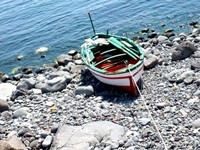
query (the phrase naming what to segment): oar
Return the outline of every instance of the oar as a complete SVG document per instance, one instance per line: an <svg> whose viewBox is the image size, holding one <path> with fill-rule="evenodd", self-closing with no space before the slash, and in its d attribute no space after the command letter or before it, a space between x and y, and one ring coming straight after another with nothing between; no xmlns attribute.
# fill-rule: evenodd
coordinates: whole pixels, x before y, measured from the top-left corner
<svg viewBox="0 0 200 150"><path fill-rule="evenodd" d="M119 41L115 38L114 37L110 37L108 40L109 42L118 48L122 50L128 54L130 56L137 60L136 57L139 58L139 56L135 53L127 48Z"/></svg>
<svg viewBox="0 0 200 150"><path fill-rule="evenodd" d="M109 41L108 39L109 43L113 44L114 46L120 49L130 56L131 57L135 59L136 60L138 59L133 55L127 51L125 49L115 42L113 40L109 39Z"/></svg>
<svg viewBox="0 0 200 150"><path fill-rule="evenodd" d="M132 48L133 46L129 43L125 41L120 41L123 45L124 43L124 47L125 46L136 53L139 54L139 50L138 52L137 50Z"/></svg>

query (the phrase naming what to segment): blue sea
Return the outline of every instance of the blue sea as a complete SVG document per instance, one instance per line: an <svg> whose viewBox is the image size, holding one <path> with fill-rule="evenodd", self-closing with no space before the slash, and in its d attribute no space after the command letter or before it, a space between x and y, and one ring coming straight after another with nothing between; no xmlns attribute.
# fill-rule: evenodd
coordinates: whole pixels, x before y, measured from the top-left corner
<svg viewBox="0 0 200 150"><path fill-rule="evenodd" d="M54 1L50 0L1 0L0 3L0 72L10 74L12 69L17 67L34 66L40 66L51 63L56 57L73 49L76 50L80 50L81 43L83 44L85 37L90 37L93 33L89 18L87 13L90 11L96 32L101 33L101 32L106 33L107 29L112 34L123 35L127 34L130 38L137 35L137 32L144 28L155 29L158 33L162 33L166 29L174 29L176 33L184 32L186 33L190 32L191 28L188 24L193 21L200 21L200 5L199 0L164 0L160 1L156 0L78 0L58 0ZM45 53L37 55L34 51L41 47L46 47L50 50ZM20 61L17 61L16 57L23 54L24 58ZM161 23L165 23L166 27L161 27ZM41 55L47 56L41 59ZM180 25L184 25L181 28Z"/></svg>

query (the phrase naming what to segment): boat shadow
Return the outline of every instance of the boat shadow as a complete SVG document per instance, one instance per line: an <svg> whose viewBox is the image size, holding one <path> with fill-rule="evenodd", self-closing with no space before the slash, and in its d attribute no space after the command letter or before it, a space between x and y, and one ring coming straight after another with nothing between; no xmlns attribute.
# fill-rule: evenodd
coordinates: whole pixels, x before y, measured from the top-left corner
<svg viewBox="0 0 200 150"><path fill-rule="evenodd" d="M93 87L94 91L94 95L97 97L99 96L103 97L103 100L111 102L118 103L128 104L132 103L139 98L134 96L125 90L121 88L114 86L108 85L101 82L92 75L89 70L86 69L82 71L81 76L82 85L85 86L89 86L89 85Z"/></svg>

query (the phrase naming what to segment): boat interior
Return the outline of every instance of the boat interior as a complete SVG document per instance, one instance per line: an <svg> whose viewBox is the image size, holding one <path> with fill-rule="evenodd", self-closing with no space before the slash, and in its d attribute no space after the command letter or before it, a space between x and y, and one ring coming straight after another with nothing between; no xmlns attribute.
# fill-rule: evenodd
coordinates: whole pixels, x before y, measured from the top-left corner
<svg viewBox="0 0 200 150"><path fill-rule="evenodd" d="M95 46L89 49L91 50L93 55L94 55L90 63L96 68L106 70L106 73L118 73L123 72L128 69L127 68L126 66L129 65L133 65L137 63L140 59L140 53L138 49L129 44L130 45L126 44L130 47L123 50L122 49L118 47L118 48L114 45L110 43L107 45L105 45L103 44L99 46ZM133 49L134 51L134 56L133 53Z"/></svg>

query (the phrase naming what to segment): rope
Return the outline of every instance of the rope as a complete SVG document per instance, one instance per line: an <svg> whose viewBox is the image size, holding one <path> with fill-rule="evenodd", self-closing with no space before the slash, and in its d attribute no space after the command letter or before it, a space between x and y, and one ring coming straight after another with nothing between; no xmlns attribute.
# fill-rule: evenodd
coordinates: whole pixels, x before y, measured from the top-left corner
<svg viewBox="0 0 200 150"><path fill-rule="evenodd" d="M151 117L151 121L152 120L155 127L160 137L160 139L161 139L164 146L165 150L168 150L167 145L166 145L164 140L161 134L155 121L153 117L151 112L147 106L145 102L145 100L139 88L132 75L131 74L130 68L128 66L126 61L125 63L126 65L132 78L132 80L134 83L138 91L145 106L148 112L150 117Z"/></svg>

